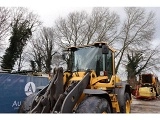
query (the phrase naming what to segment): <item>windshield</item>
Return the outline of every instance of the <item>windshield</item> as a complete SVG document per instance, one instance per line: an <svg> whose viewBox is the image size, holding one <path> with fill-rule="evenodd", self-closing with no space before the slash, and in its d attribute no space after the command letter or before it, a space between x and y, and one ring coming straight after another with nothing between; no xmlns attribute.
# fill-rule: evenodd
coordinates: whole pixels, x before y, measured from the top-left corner
<svg viewBox="0 0 160 120"><path fill-rule="evenodd" d="M78 48L74 53L74 58L73 67L73 71L83 71L89 69L97 70L96 69L97 61L102 61L103 57L102 59L102 51L101 49L103 48L95 47L88 47L84 48Z"/></svg>

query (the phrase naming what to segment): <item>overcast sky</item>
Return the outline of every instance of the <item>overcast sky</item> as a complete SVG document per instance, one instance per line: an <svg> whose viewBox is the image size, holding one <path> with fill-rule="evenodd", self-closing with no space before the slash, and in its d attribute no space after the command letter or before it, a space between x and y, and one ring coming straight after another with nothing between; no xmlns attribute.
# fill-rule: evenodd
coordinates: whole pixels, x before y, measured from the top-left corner
<svg viewBox="0 0 160 120"><path fill-rule="evenodd" d="M45 23L43 24L49 26L54 24L52 23L60 16L64 16L73 11L78 11L82 10L91 11L93 7L124 7L129 6L152 7L160 7L160 3L159 0L0 0L0 6L15 7L19 6L22 7L26 7L30 9L32 11L40 15L40 19ZM119 9L116 11L120 13ZM160 15L160 10L159 12L157 11Z"/></svg>
<svg viewBox="0 0 160 120"><path fill-rule="evenodd" d="M53 25L55 21L58 17L62 17L67 15L69 13L74 11L78 11L85 10L89 12L91 11L93 7L128 7L132 6L143 7L153 7L150 9L156 12L157 20L156 18L157 31L159 30L160 32L160 1L158 0L0 0L0 6L15 7L19 6L22 7L26 7L30 10L39 15L41 20L44 24L42 25L48 26L48 27ZM122 10L119 8L113 8L120 14L122 14ZM157 39L157 35L160 33L156 33L156 37Z"/></svg>
<svg viewBox="0 0 160 120"><path fill-rule="evenodd" d="M133 6L140 7L147 7L148 10L151 10L155 12L156 14L156 18L155 23L156 21L156 27L155 40L154 44L156 45L160 44L160 34L159 36L160 30L160 1L158 0L0 0L0 6L13 7L26 7L31 11L32 11L40 16L40 20L42 21L44 26L48 27L52 27L56 19L57 19L60 17L64 17L68 15L68 13L75 11L80 11L84 10L88 12L91 12L92 8L95 7L109 7L113 8L110 10L115 10L117 13L121 15L122 18L123 14L123 10L122 7L129 7Z"/></svg>
<svg viewBox="0 0 160 120"><path fill-rule="evenodd" d="M147 9L154 11L156 14L156 31L155 38L157 42L156 43L160 44L160 34L159 36L160 30L160 1L158 0L0 0L0 6L13 7L27 7L27 8L40 16L40 19L43 23L43 25L49 27L53 26L54 23L57 18L58 20L58 17L64 17L69 13L75 11L79 11L84 10L89 12L91 11L93 7L112 7L119 15L120 13L122 18L123 14L123 9L120 8L125 7L129 7L133 6L140 7L150 7Z"/></svg>

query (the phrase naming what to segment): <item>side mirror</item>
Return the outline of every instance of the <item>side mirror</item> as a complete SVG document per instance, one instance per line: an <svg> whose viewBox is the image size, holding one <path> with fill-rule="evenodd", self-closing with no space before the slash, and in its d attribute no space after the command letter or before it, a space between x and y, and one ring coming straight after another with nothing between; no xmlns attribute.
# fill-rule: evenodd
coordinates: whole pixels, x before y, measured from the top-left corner
<svg viewBox="0 0 160 120"><path fill-rule="evenodd" d="M108 54L109 53L109 49L108 46L104 45L102 45L102 54Z"/></svg>

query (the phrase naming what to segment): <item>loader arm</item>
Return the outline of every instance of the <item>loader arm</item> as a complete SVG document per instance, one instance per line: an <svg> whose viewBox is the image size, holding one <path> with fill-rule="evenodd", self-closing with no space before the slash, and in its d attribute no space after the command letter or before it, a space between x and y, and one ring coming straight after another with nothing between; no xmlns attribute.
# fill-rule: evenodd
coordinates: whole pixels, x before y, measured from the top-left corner
<svg viewBox="0 0 160 120"><path fill-rule="evenodd" d="M54 113L71 113L74 111L72 111L79 98L83 92L83 91L87 86L89 83L90 77L89 79L90 75L90 73L91 72L87 71L85 76L84 76L82 80L78 81L73 81L73 82L63 94L61 95L60 96L55 105L52 111Z"/></svg>
<svg viewBox="0 0 160 120"><path fill-rule="evenodd" d="M63 68L58 68L55 72L54 76L49 85L47 86L42 90L38 93L33 102L32 105L31 109L29 113L48 113L52 110L54 105L55 105L55 103L60 95L61 94L63 93Z"/></svg>

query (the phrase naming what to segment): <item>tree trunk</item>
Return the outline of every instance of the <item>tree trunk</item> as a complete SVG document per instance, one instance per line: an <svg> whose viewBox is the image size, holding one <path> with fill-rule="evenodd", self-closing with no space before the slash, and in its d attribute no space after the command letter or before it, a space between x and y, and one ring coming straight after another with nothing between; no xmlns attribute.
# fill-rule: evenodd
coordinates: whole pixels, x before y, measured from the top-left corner
<svg viewBox="0 0 160 120"><path fill-rule="evenodd" d="M136 86L138 83L136 76L135 75L133 76L127 77L129 78L128 81L129 85L131 86L132 90L137 88L136 87Z"/></svg>

